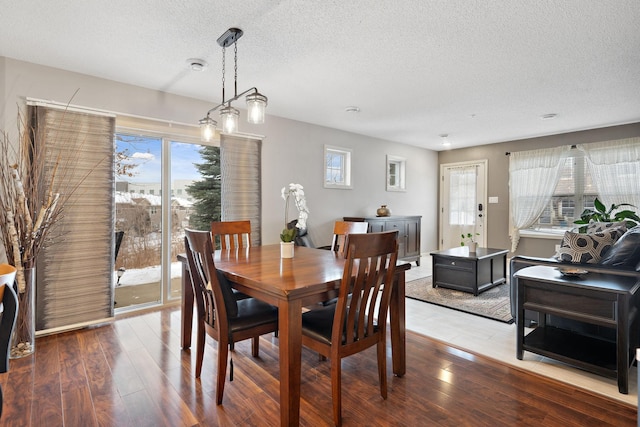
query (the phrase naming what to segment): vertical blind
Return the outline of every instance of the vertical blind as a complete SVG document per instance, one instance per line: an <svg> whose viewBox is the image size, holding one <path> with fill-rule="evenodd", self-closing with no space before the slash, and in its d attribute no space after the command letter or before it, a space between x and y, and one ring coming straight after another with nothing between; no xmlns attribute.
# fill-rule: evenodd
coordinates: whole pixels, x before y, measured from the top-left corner
<svg viewBox="0 0 640 427"><path fill-rule="evenodd" d="M257 246L261 244L261 140L225 135L221 135L220 145L221 149L221 215L223 221L244 220L251 220L251 238L252 244Z"/></svg>
<svg viewBox="0 0 640 427"><path fill-rule="evenodd" d="M38 331L59 329L98 322L113 316L114 214L113 200L114 182L113 166L115 121L114 117L40 106L29 106L29 116L36 132L35 150L46 150L45 177L57 176L63 186L62 191L71 193L63 208L62 216L51 230L49 242L44 245L37 260L36 327Z"/></svg>

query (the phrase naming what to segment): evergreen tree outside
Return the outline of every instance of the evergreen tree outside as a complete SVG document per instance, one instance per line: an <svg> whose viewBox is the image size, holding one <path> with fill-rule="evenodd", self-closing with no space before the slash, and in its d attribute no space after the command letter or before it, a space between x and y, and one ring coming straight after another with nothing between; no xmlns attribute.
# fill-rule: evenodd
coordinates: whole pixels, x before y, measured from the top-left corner
<svg viewBox="0 0 640 427"><path fill-rule="evenodd" d="M204 146L199 151L204 163L195 163L194 165L199 172L203 179L199 181L195 181L190 185L186 187L187 193L194 198L193 212L190 216L189 222L189 226L194 229L203 230L209 230L211 221L221 221L221 181L220 158L220 147Z"/></svg>

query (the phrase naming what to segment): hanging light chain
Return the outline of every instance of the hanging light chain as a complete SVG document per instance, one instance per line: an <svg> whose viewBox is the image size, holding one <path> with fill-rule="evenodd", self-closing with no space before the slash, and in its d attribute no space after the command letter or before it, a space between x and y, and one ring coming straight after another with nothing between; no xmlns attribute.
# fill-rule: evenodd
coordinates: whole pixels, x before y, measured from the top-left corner
<svg viewBox="0 0 640 427"><path fill-rule="evenodd" d="M238 68L237 59L237 38L234 42L234 96L237 97L237 72Z"/></svg>
<svg viewBox="0 0 640 427"><path fill-rule="evenodd" d="M226 54L226 49L223 45L222 50L222 97L222 101L223 105L225 101L225 78L226 60L225 62Z"/></svg>

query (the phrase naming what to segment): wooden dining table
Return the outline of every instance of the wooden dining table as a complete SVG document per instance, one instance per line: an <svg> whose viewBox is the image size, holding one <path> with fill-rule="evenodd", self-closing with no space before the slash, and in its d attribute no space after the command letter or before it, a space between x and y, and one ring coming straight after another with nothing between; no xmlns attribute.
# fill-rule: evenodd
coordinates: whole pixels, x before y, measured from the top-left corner
<svg viewBox="0 0 640 427"><path fill-rule="evenodd" d="M341 281L345 260L333 251L296 246L294 258L280 258L280 245L276 244L215 252L214 260L217 267L238 291L279 307L279 317L280 410L282 426L298 426L300 417L300 400L302 333L301 318L302 308L334 297ZM406 370L405 337L405 271L410 268L410 263L401 263L396 267L395 284L391 297L390 310L390 322L393 369L394 375L403 376ZM194 298L185 256L177 257L182 263L182 295L181 336L183 350L191 346L193 303Z"/></svg>

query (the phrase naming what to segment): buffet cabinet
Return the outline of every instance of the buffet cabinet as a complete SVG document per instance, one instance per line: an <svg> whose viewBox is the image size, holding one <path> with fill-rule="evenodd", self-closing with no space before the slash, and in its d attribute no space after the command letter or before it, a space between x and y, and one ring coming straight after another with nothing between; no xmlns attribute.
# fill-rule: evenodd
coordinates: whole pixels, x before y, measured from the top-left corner
<svg viewBox="0 0 640 427"><path fill-rule="evenodd" d="M401 216L394 215L386 217L342 217L346 221L366 221L368 224L368 232L399 231L399 240L398 259L409 262L415 262L418 267L420 263L421 220L421 216Z"/></svg>

